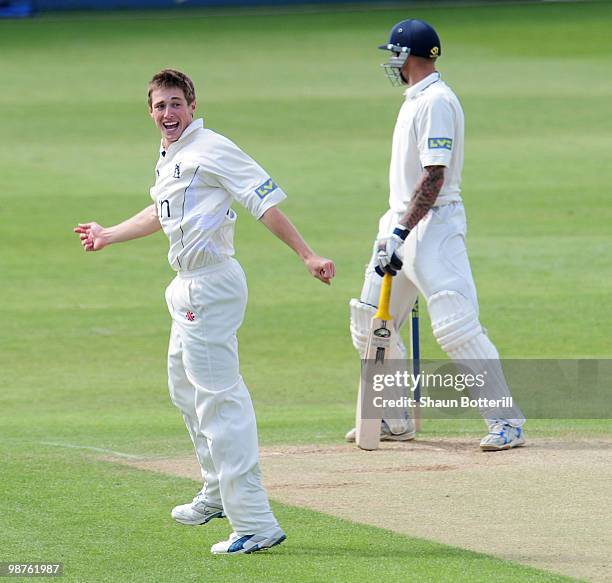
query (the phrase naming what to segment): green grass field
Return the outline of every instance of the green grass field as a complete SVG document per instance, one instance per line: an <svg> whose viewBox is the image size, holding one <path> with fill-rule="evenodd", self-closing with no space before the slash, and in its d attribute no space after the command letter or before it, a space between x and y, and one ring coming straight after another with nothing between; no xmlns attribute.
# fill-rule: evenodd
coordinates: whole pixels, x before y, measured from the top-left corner
<svg viewBox="0 0 612 583"><path fill-rule="evenodd" d="M610 358L612 205L608 201L612 172L608 160L612 145L612 42L609 33L612 5L604 2L314 13L223 15L215 12L79 15L0 23L1 188L0 423L0 561L64 561L69 581L364 581L368 579L430 581L558 581L561 577L469 552L281 505L274 507L291 538L271 554L232 561L209 556L208 545L227 536L227 523L190 530L171 523L168 509L194 495L194 482L125 468L97 460L93 452L50 444L93 447L140 455L187 456L192 449L181 419L166 395L165 356L169 325L162 292L172 275L166 261L166 241L162 234L85 256L71 228L79 221L117 222L148 205L159 138L146 110L146 84L154 72L167 65L187 71L197 84L199 109L208 126L230 137L257 159L290 195L283 207L314 247L337 262L338 277L330 289L311 279L291 252L241 210L235 247L249 279L250 305L240 336L242 371L254 397L262 444L335 443L352 424L358 365L348 330L348 300L358 294L379 215L386 209L390 138L402 94L387 83L378 65L384 56L376 49L396 21L413 15L434 23L444 43L438 69L462 99L467 125L463 191L470 229L468 243L479 293L482 321L504 357ZM563 433L610 434L607 421L532 421L531 436ZM425 435L481 434L480 422L424 424ZM429 357L441 356L423 315L422 352Z"/></svg>

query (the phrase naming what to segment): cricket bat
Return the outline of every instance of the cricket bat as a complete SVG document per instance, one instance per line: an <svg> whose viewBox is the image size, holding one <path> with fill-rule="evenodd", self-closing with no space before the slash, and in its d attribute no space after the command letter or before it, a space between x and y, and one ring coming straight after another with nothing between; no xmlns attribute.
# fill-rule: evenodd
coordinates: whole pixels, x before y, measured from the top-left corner
<svg viewBox="0 0 612 583"><path fill-rule="evenodd" d="M377 311L372 319L368 338L366 352L367 366L382 367L389 356L391 347L397 342L396 333L389 310L390 299L392 284L392 275L384 274ZM362 404L365 398L371 399L373 395L371 390L367 395L367 387L363 386L363 373L360 379L360 383L357 403L356 426L356 445L365 450L374 450L378 448L379 444L381 424L382 417L372 419L368 418L362 418ZM375 415L368 414L369 418Z"/></svg>

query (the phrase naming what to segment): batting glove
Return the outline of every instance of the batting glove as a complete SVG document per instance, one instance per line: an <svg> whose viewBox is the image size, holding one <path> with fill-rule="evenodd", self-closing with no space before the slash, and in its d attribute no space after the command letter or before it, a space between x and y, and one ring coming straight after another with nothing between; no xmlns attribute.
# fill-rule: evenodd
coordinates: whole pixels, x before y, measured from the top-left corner
<svg viewBox="0 0 612 583"><path fill-rule="evenodd" d="M394 276L402 269L403 263L397 253L398 250L403 244L410 231L402 225L398 224L394 229L391 235L386 241L381 243L377 255L378 266L376 268L376 272L382 276L386 273Z"/></svg>

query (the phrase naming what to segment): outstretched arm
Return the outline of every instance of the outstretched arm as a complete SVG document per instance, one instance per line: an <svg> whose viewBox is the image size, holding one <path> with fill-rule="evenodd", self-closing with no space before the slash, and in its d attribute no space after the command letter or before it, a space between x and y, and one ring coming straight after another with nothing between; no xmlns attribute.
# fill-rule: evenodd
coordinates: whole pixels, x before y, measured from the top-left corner
<svg viewBox="0 0 612 583"><path fill-rule="evenodd" d="M277 237L289 246L303 260L311 275L323 282L329 285L332 279L335 275L335 266L333 261L316 255L308 245L288 218L277 207L272 207L265 212L260 219L263 224Z"/></svg>
<svg viewBox="0 0 612 583"><path fill-rule="evenodd" d="M121 223L111 227L105 228L95 222L80 224L74 228L74 232L80 235L81 244L86 252L94 251L98 251L111 244L122 242L146 236L158 231L161 227L159 220L157 216L156 206L152 204L141 211L132 217Z"/></svg>

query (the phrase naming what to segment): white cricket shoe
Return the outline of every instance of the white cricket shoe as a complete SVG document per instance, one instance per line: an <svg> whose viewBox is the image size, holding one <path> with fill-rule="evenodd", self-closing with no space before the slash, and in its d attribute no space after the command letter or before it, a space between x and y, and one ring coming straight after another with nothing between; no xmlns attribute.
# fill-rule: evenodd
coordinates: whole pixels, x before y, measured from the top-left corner
<svg viewBox="0 0 612 583"><path fill-rule="evenodd" d="M489 433L480 441L480 448L484 451L499 451L521 446L525 444L524 434L521 427L515 427L502 421L499 421L492 424L489 428Z"/></svg>
<svg viewBox="0 0 612 583"><path fill-rule="evenodd" d="M381 426L380 441L408 441L414 439L416 435L416 433L413 420L409 418L407 421L407 426L404 432L397 434L392 433L384 420L381 421ZM356 442L356 428L352 428L345 436L346 441L352 443Z"/></svg>
<svg viewBox="0 0 612 583"><path fill-rule="evenodd" d="M285 534L280 528L270 536L256 535L239 535L234 532L231 534L228 540L217 543L211 547L211 553L216 554L227 554L231 555L238 554L248 554L270 548L280 544L287 538Z"/></svg>
<svg viewBox="0 0 612 583"><path fill-rule="evenodd" d="M181 524L190 525L203 525L215 518L221 518L225 517L222 507L210 504L206 500L203 492L201 490L194 498L192 502L174 507L171 513L173 519Z"/></svg>

